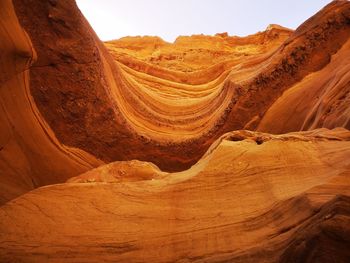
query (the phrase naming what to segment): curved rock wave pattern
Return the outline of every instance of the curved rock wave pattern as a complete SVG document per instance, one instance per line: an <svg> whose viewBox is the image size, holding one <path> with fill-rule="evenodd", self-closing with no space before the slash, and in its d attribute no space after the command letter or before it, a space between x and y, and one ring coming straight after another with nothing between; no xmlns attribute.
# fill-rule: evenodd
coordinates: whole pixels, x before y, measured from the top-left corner
<svg viewBox="0 0 350 263"><path fill-rule="evenodd" d="M259 130L276 133L322 128L349 127L348 97L342 86L348 87L347 59L334 61L341 49L344 54L350 34L349 17L349 3L345 1L334 1L294 31L272 24L263 32L242 38L229 36L224 33L213 36L196 35L179 37L174 43L168 43L156 37L128 37L105 43L101 43L73 1L55 1L13 0L20 23L28 33L39 58L30 71L30 86L35 102L59 140L65 144L85 150L106 162L135 159L152 162L165 171L178 171L186 169L198 161L211 144L224 133L239 129ZM305 113L291 121L278 115L289 116L294 104L292 99L283 99L283 107L278 107L278 102L299 84L307 89L306 79L316 78L326 90L309 93L313 100L319 100L314 108L308 105ZM342 83L326 81L336 70L342 69L336 76ZM333 68L333 72L318 73L326 67ZM293 96L302 100L307 98L299 93Z"/></svg>
<svg viewBox="0 0 350 263"><path fill-rule="evenodd" d="M181 36L172 44L155 37L130 37L102 43L72 0L2 0L0 8L0 262L348 262L350 241L350 164L349 99L350 1L334 1L294 31L272 24L263 32L241 38L221 33L214 36Z"/></svg>

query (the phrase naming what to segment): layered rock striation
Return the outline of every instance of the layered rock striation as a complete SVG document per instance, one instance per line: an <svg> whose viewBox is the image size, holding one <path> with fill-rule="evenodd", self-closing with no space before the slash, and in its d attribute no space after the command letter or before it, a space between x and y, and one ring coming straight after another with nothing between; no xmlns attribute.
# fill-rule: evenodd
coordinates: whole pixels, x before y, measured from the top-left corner
<svg viewBox="0 0 350 263"><path fill-rule="evenodd" d="M19 20L28 33L38 54L38 61L30 71L31 91L38 107L57 136L64 144L85 150L106 162L135 159L152 162L167 171L178 171L188 168L196 162L216 139L226 132L242 128L279 133L322 127L349 127L349 112L343 110L349 98L341 96L335 79L332 84L326 81L334 72L328 72L314 79L322 79L331 86L310 94L317 100L324 91L334 90L341 100L331 99L314 124L312 120L312 107L308 105L305 113L292 122L275 115L293 108L291 99L280 109L275 104L282 95L326 66L343 70L335 76L346 86L348 59L339 59L337 63L333 57L342 50L345 55L350 34L349 23L349 3L345 1L334 1L294 31L275 25L269 26L265 31L243 38L231 37L224 33L213 36L198 35L189 37L180 37L172 44L155 37L124 38L102 44L98 39L75 5L73 1L55 1L41 2L30 0L14 0ZM272 122L278 118L281 127L274 128ZM327 121L319 120L327 117Z"/></svg>
<svg viewBox="0 0 350 263"><path fill-rule="evenodd" d="M350 1L333 1L295 30L272 24L265 31L245 37L237 37L222 33L212 36L198 35L178 37L174 43L168 43L157 37L128 37L102 43L72 0L2 0L0 7L0 262L345 262L349 262L350 204Z"/></svg>

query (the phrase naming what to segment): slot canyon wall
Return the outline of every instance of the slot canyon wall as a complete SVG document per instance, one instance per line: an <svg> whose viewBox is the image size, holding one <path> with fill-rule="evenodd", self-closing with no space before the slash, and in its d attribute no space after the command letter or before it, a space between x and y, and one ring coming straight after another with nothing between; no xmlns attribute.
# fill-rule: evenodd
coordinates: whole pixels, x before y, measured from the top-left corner
<svg viewBox="0 0 350 263"><path fill-rule="evenodd" d="M294 31L272 23L265 31L244 37L235 37L227 34L179 36L174 43L168 43L157 37L128 37L102 43L72 0L2 0L0 4L0 123L0 262L347 262L350 258L350 65L350 2L338 0L330 3Z"/></svg>

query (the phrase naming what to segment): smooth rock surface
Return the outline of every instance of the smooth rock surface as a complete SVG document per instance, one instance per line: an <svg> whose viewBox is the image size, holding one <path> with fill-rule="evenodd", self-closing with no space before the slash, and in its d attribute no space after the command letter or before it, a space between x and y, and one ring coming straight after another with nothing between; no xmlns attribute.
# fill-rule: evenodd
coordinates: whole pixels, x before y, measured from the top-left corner
<svg viewBox="0 0 350 263"><path fill-rule="evenodd" d="M243 131L228 133L218 140L200 161L189 170L150 179L143 179L112 183L95 182L69 183L43 187L28 193L0 207L0 258L2 262L92 262L100 261L109 262L287 262L294 258L320 259L316 262L328 262L327 259L336 258L341 262L350 255L345 248L349 245L350 198L350 132L342 128L333 131L323 130L274 136L266 134ZM312 245L314 236L319 237L325 242ZM130 167L139 167L140 163L130 162ZM96 176L103 173L103 167L97 169ZM134 175L139 178L144 171ZM118 162L110 165L119 166Z"/></svg>
<svg viewBox="0 0 350 263"><path fill-rule="evenodd" d="M102 43L72 0L2 0L0 7L0 262L338 262L349 262L350 232L350 92L350 2L340 0L332 2L294 31L272 23L265 31L244 37L235 37L228 34L181 36L173 43L168 43L157 37L129 37Z"/></svg>

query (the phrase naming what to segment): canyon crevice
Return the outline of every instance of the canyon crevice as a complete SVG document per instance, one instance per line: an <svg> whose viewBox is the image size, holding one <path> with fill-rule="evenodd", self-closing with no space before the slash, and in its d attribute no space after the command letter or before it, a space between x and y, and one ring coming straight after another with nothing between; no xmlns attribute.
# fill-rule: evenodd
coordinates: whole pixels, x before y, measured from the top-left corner
<svg viewBox="0 0 350 263"><path fill-rule="evenodd" d="M265 31L244 37L231 36L227 34L180 36L171 44L158 37L127 37L103 43L97 36L73 0L50 1L20 0L2 0L0 4L0 124L0 262L348 262L350 258L350 68L350 2L338 0L330 3L295 30L271 23Z"/></svg>

